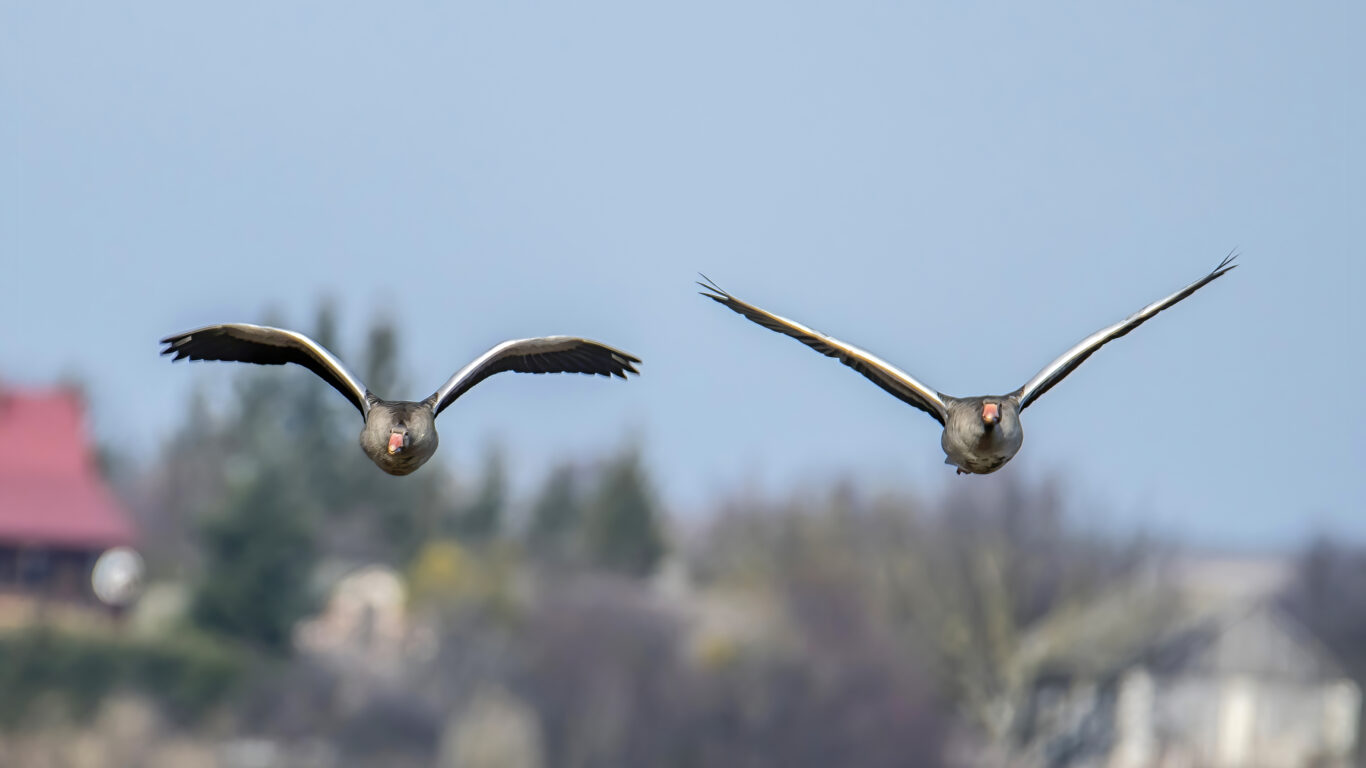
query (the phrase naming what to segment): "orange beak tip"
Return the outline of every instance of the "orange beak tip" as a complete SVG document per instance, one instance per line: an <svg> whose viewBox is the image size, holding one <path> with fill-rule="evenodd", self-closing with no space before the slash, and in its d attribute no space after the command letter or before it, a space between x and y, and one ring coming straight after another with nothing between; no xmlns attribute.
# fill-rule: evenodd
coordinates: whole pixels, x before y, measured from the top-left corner
<svg viewBox="0 0 1366 768"><path fill-rule="evenodd" d="M402 448L404 441L404 436L399 433L392 433L388 443L388 452L391 454L395 453Z"/></svg>

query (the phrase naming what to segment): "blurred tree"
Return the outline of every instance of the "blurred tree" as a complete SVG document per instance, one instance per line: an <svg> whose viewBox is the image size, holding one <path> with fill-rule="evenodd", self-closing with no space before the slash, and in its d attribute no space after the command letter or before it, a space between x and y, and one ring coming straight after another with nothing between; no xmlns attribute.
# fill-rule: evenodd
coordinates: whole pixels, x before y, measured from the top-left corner
<svg viewBox="0 0 1366 768"><path fill-rule="evenodd" d="M276 373L287 392L287 409L280 414L289 431L286 441L292 449L291 455L284 459L294 465L314 491L315 498L322 510L332 517L344 510L349 497L347 488L338 469L343 452L352 448L339 438L344 431L343 426L358 415L354 409L330 387L315 376L289 365L289 370ZM318 308L310 337L340 356L336 305L331 299L324 299Z"/></svg>
<svg viewBox="0 0 1366 768"><path fill-rule="evenodd" d="M1019 675L1015 662L1022 638L1029 629L1058 612L1088 601L1129 579L1162 554L1153 542L1143 538L1110 540L1086 535L1069 522L1055 480L1026 485L1012 474L989 486L955 486L943 501L938 514L922 520L902 539L905 555L887 566L887 598L911 635L936 650L942 684L970 721L981 728L998 744L1004 741L1025 704L1028 682Z"/></svg>
<svg viewBox="0 0 1366 768"><path fill-rule="evenodd" d="M438 764L441 768L541 768L546 764L538 720L534 711L501 685L485 685L477 690L463 709L451 717L444 729Z"/></svg>
<svg viewBox="0 0 1366 768"><path fill-rule="evenodd" d="M603 470L597 491L584 517L584 548L588 560L598 567L634 576L648 576L665 553L665 544L660 520L650 493L638 450L631 448L608 464Z"/></svg>
<svg viewBox="0 0 1366 768"><path fill-rule="evenodd" d="M897 495L862 503L850 487L839 487L822 502L812 502L813 494L775 509L735 508L718 520L705 540L699 571L723 580L774 585L784 598L788 612L811 627L811 640L839 643L850 616L867 610L897 632L907 646L931 651L942 690L968 720L995 739L1005 739L1026 694L1015 664L1021 638L1030 627L1131 577L1161 552L1147 540L1111 541L1084 535L1067 521L1055 483L1024 485L1009 475L994 484L956 485L936 508Z"/></svg>
<svg viewBox="0 0 1366 768"><path fill-rule="evenodd" d="M385 318L378 318L372 322L368 335L363 376L368 387L374 392L391 399L401 397L398 391L402 383L398 371L399 358L398 335L396 328L392 321Z"/></svg>
<svg viewBox="0 0 1366 768"><path fill-rule="evenodd" d="M414 558L406 574L410 602L415 609L449 618L466 611L505 610L512 608L511 586L516 563L506 548L497 547L478 549L464 547L457 540L437 539L425 543Z"/></svg>
<svg viewBox="0 0 1366 768"><path fill-rule="evenodd" d="M97 716L101 704L109 704L109 693L117 700L132 691L155 697L171 720L182 727L207 714L239 685L247 658L237 649L196 632L181 632L155 637L119 632L98 632L83 628L40 624L0 634L0 727L12 736L16 725L26 726L21 730L41 730L55 711L52 705L63 704L63 714L76 722L63 722L62 734L69 740L72 725ZM18 762L3 761L5 765L34 763L19 758ZM64 764L66 759L37 764Z"/></svg>
<svg viewBox="0 0 1366 768"><path fill-rule="evenodd" d="M224 455L221 431L214 422L204 388L197 385L192 389L181 425L170 434L161 447L156 461L149 463L136 483L129 509L139 528L141 549L154 576L184 574L197 563L196 523L221 505Z"/></svg>
<svg viewBox="0 0 1366 768"><path fill-rule="evenodd" d="M316 557L309 528L315 513L298 487L297 475L266 460L242 470L223 512L204 522L202 539L205 561L203 572L192 601L191 616L203 628L236 638L269 652L288 653L293 625L312 608L308 599L308 581Z"/></svg>
<svg viewBox="0 0 1366 768"><path fill-rule="evenodd" d="M506 472L503 455L500 449L493 447L485 452L483 473L479 489L475 497L463 507L453 521L455 535L472 542L486 542L500 535L507 492Z"/></svg>
<svg viewBox="0 0 1366 768"><path fill-rule="evenodd" d="M1341 543L1327 536L1321 536L1310 542L1297 557L1292 578L1281 598L1282 605L1305 625L1341 661L1347 673L1360 685L1366 685L1366 548ZM1366 733L1366 708L1362 708L1358 718L1359 732ZM1358 749L1356 765L1366 765L1366 749Z"/></svg>
<svg viewBox="0 0 1366 768"><path fill-rule="evenodd" d="M552 469L532 507L526 534L527 546L534 556L544 561L561 564L575 560L579 555L578 537L582 531L584 510L575 467L565 462Z"/></svg>
<svg viewBox="0 0 1366 768"><path fill-rule="evenodd" d="M296 451L286 444L291 434L282 428L285 411L281 400L288 391L279 379L254 366L239 366L225 397L203 386L194 387L182 422L163 447L159 461L151 465L153 476L143 481L144 497L136 507L154 573L184 573L199 564L202 548L198 543L204 521L222 512L231 488L241 480L242 473L259 460L291 462ZM226 408L215 408L216 400L230 403Z"/></svg>
<svg viewBox="0 0 1366 768"><path fill-rule="evenodd" d="M697 667L684 651L696 625L662 603L648 585L634 581L582 575L547 584L518 644L518 692L537 711L546 753L562 766L779 766L801 768L850 765L877 768L938 765L946 725L921 669L925 659L891 643L856 602L843 615L839 643L808 643L811 631L828 634L831 628L797 620L777 634L797 640L788 646L748 645L717 666ZM725 603L714 595L705 603L715 608ZM828 617L808 616L819 624Z"/></svg>
<svg viewBox="0 0 1366 768"><path fill-rule="evenodd" d="M1358 679L1366 678L1366 549L1337 542L1328 537L1319 537L1307 545L1296 559L1293 577L1283 599L1285 606L1336 653Z"/></svg>

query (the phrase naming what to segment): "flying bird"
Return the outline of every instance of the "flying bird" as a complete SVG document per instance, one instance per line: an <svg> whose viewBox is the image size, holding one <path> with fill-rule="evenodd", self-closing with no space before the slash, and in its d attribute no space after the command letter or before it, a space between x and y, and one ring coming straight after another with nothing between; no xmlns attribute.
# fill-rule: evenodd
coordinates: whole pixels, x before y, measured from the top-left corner
<svg viewBox="0 0 1366 768"><path fill-rule="evenodd" d="M1141 324L1237 266L1233 252L1210 273L1170 295L1147 306L1123 320L1087 336L1033 376L1021 388L1004 395L953 397L932 389L905 372L866 351L745 302L729 294L703 275L702 294L764 327L796 339L824 355L838 359L902 401L929 414L944 427L940 443L946 455L945 463L957 467L957 474L987 474L999 470L1019 451L1024 438L1019 414L1104 345L1132 331Z"/></svg>
<svg viewBox="0 0 1366 768"><path fill-rule="evenodd" d="M434 419L464 393L489 376L506 371L525 373L579 373L626 378L626 373L639 374L635 366L641 359L593 340L566 336L553 336L503 341L458 371L434 393L422 401L386 401L375 395L326 348L301 333L277 328L247 324L218 324L163 338L161 355L174 355L173 359L233 361L267 365L296 364L308 369L341 393L365 418L360 436L360 447L379 468L392 475L408 475L431 458L439 443Z"/></svg>

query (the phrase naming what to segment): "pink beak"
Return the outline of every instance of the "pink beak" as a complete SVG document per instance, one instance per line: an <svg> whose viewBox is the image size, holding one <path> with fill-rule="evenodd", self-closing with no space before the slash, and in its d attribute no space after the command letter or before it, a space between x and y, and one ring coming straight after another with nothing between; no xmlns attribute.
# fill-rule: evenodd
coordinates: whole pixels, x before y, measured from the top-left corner
<svg viewBox="0 0 1366 768"><path fill-rule="evenodd" d="M985 423L994 424L998 422L1000 417L998 404L992 403L984 403L982 413L982 419Z"/></svg>
<svg viewBox="0 0 1366 768"><path fill-rule="evenodd" d="M392 433L388 443L388 453L393 454L397 452L403 447L405 440L405 434L395 432Z"/></svg>

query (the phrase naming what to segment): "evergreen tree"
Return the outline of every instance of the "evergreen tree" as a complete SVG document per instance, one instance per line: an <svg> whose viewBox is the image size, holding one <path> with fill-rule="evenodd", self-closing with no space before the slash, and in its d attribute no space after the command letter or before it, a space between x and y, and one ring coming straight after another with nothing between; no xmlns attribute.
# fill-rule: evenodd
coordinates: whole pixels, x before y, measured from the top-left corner
<svg viewBox="0 0 1366 768"><path fill-rule="evenodd" d="M365 359L364 380L369 388L380 396L392 399L406 397L397 391L401 384L398 372L398 363L399 359L397 330L392 322L386 319L376 319L372 324L369 331ZM419 393L410 393L411 397Z"/></svg>
<svg viewBox="0 0 1366 768"><path fill-rule="evenodd" d="M505 466L501 451L492 448L486 453L483 476L478 494L461 512L455 520L456 534L465 539L473 541L485 541L495 538L501 531L502 517L507 495Z"/></svg>
<svg viewBox="0 0 1366 768"><path fill-rule="evenodd" d="M288 452L280 458L296 468L328 517L333 518L344 512L349 499L346 486L344 453L355 451L343 437L348 430L343 425L355 426L356 412L332 388L315 376L306 375L303 371L290 370L282 382L290 394L286 399L292 407L281 416L289 431L282 447ZM339 348L337 312L333 303L327 299L319 307L310 335L323 346L344 358L343 351Z"/></svg>
<svg viewBox="0 0 1366 768"><path fill-rule="evenodd" d="M222 511L204 523L201 538L205 561L203 574L193 597L191 616L204 629L227 635L270 652L288 653L293 625L312 609L308 597L308 582L315 559L310 527L312 516L289 471L268 461L256 462L254 476L241 478Z"/></svg>
<svg viewBox="0 0 1366 768"><path fill-rule="evenodd" d="M225 461L224 430L211 413L208 396L202 385L196 385L192 391L180 427L174 430L161 449L160 456L151 466L154 472L147 485L147 495L131 506L141 532L142 550L153 573L184 574L198 562L197 523L222 507Z"/></svg>
<svg viewBox="0 0 1366 768"><path fill-rule="evenodd" d="M634 576L649 576L666 551L659 519L637 451L630 450L608 465L603 472L594 501L587 512L584 528L586 553L593 565Z"/></svg>
<svg viewBox="0 0 1366 768"><path fill-rule="evenodd" d="M538 557L555 562L563 562L574 559L577 554L576 538L581 531L583 523L583 505L575 468L567 463L558 466L552 470L533 505L526 535L528 549Z"/></svg>

